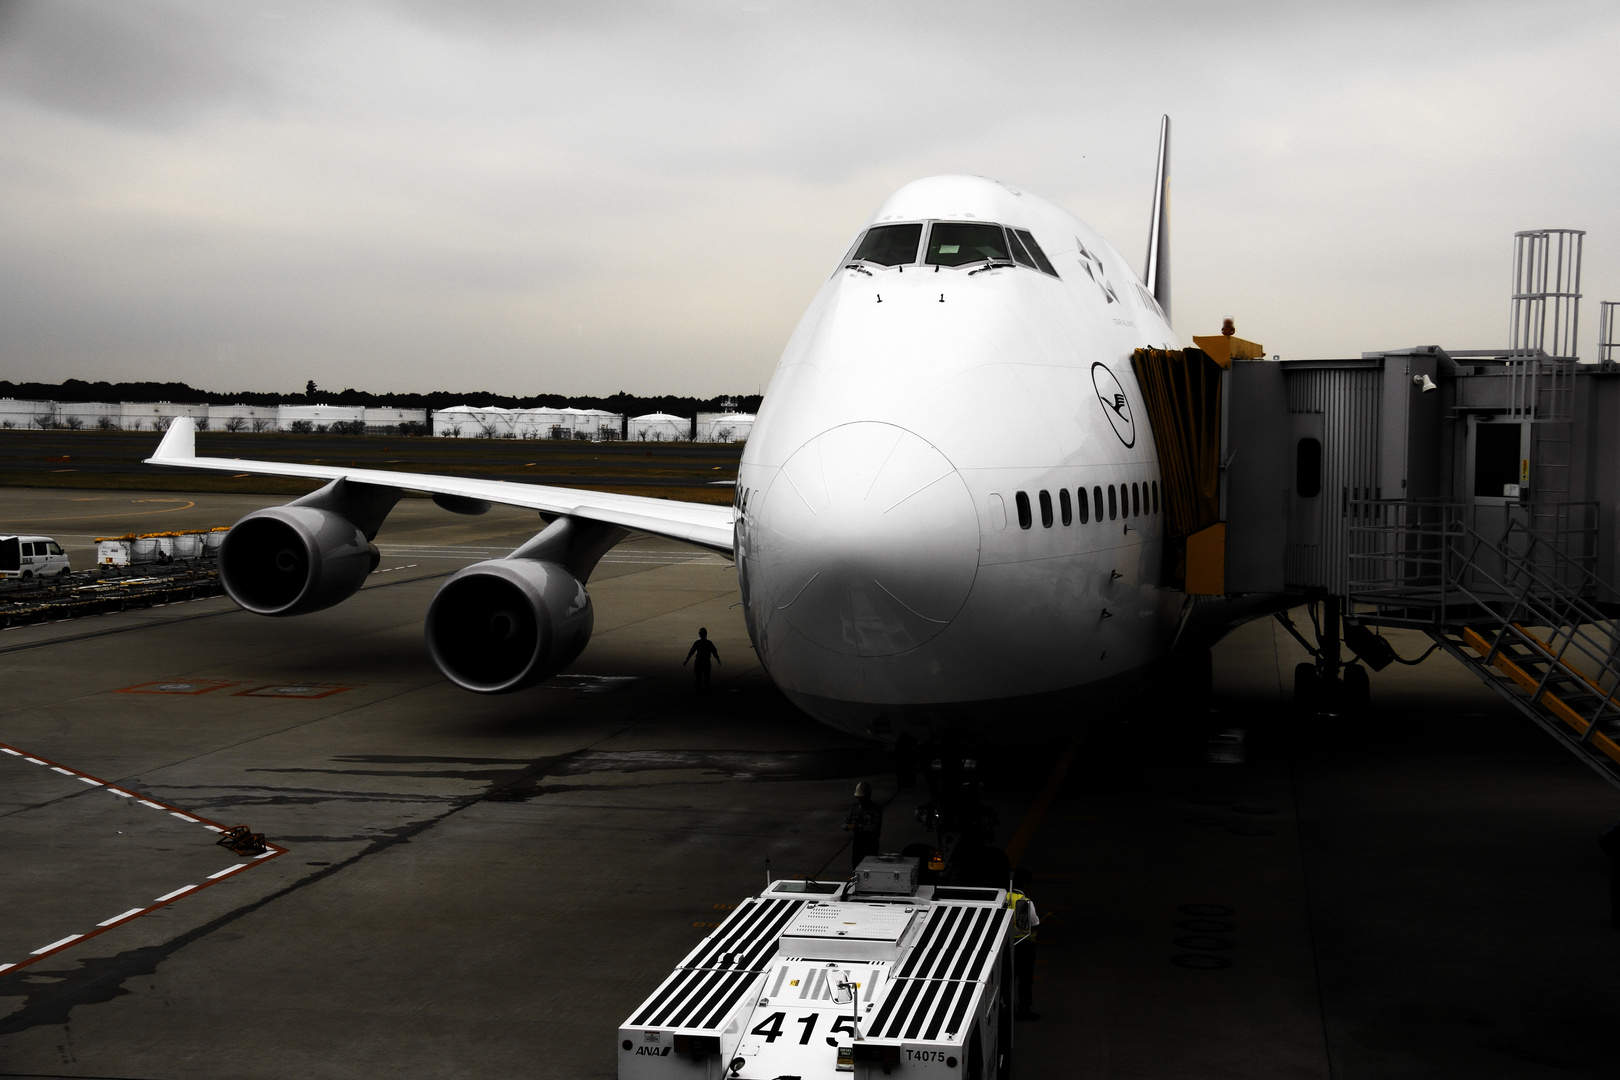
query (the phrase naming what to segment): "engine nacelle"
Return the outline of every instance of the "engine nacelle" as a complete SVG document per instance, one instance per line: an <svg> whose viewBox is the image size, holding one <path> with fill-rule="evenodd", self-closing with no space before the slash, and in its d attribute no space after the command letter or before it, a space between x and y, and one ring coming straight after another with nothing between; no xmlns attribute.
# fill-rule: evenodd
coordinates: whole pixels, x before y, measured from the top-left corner
<svg viewBox="0 0 1620 1080"><path fill-rule="evenodd" d="M356 593L379 562L379 553L359 527L342 515L312 506L286 505L257 511L240 520L227 534L219 551L219 575L227 594L243 608L261 615L284 616L302 614L328 608Z"/></svg>
<svg viewBox="0 0 1620 1080"><path fill-rule="evenodd" d="M594 621L591 600L581 581L555 563L524 559L499 559L475 564L457 572L441 587L427 611L425 631L430 654L441 671L459 686L479 693L501 693L525 688L548 678L578 657L590 639Z"/></svg>

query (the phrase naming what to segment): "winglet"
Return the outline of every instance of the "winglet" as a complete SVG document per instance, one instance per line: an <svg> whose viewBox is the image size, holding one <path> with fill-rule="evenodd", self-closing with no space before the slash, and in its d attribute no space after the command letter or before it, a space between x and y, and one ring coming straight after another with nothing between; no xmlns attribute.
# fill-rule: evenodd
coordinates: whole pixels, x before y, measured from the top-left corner
<svg viewBox="0 0 1620 1080"><path fill-rule="evenodd" d="M1170 139L1170 118L1166 114L1162 118L1149 240L1143 279L1144 283L1164 313L1167 323L1171 318L1170 259L1170 196L1169 173Z"/></svg>
<svg viewBox="0 0 1620 1080"><path fill-rule="evenodd" d="M188 461L195 458L195 423L192 418L182 416L173 420L155 452L145 463L158 464L181 461Z"/></svg>

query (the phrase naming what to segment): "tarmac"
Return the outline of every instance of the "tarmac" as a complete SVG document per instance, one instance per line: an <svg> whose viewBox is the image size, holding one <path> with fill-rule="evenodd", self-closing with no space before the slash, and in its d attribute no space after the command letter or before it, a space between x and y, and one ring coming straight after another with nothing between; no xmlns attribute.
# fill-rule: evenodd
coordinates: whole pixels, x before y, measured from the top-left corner
<svg viewBox="0 0 1620 1080"><path fill-rule="evenodd" d="M474 560L504 554L539 528L533 514L507 509L463 519L414 498L400 504L377 540L385 557L368 587L338 608L295 619L257 619L221 597L0 632L0 766L0 965L0 1046L0 1077L614 1077L616 1026L731 906L775 875L848 873L843 813L860 778L887 804L885 849L926 838L911 819L921 791L897 791L888 755L817 724L787 704L752 657L729 561L667 540L640 539L611 552L591 581L597 633L580 661L553 683L505 697L470 696L443 681L426 656L420 620L442 577ZM1019 1023L1014 1076L1140 1079L1620 1076L1612 1035L1620 1007L1620 932L1608 925L1607 866L1595 838L1620 815L1618 794L1444 656L1374 674L1372 714L1293 722L1284 707L1299 647L1269 620L1243 626L1216 650L1216 699L1208 714L1076 715L1076 738L999 761L989 794L1042 913L1035 1022ZM228 524L270 497L9 489L0 492L0 530L54 534L84 566L95 535ZM713 695L696 700L682 658L701 625L720 648ZM272 845L262 859L221 849L208 825L249 825ZM1402 656L1419 655L1422 639L1395 635Z"/></svg>

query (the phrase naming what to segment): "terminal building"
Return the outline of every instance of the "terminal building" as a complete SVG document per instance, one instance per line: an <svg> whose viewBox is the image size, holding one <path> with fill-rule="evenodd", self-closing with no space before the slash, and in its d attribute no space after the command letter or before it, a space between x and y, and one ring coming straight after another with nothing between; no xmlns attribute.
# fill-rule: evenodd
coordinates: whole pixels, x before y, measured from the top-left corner
<svg viewBox="0 0 1620 1080"><path fill-rule="evenodd" d="M464 404L433 411L431 415L432 433L439 437L485 439L554 439L599 442L618 441L624 439L624 416L603 410L579 409L569 407L508 409L497 406L474 406Z"/></svg>
<svg viewBox="0 0 1620 1080"><path fill-rule="evenodd" d="M428 412L424 409L412 409L306 404L253 405L241 404L203 404L160 402L70 402L0 399L0 429L41 430L53 429L163 432L176 419L183 416L193 419L200 430L259 433L271 431L388 434L426 431Z"/></svg>
<svg viewBox="0 0 1620 1080"><path fill-rule="evenodd" d="M697 413L694 429L694 440L700 442L714 442L725 443L746 441L756 418L754 414L726 411L718 413Z"/></svg>
<svg viewBox="0 0 1620 1080"><path fill-rule="evenodd" d="M628 419L626 439L632 442L674 442L691 440L693 422L688 418L665 413L652 413Z"/></svg>
<svg viewBox="0 0 1620 1080"><path fill-rule="evenodd" d="M689 441L732 443L747 441L755 415L730 411L698 414L696 420L659 412L630 418L605 410L571 408L516 408L462 404L436 410L295 403L272 405L229 404L64 402L0 398L0 429L163 431L179 416L191 417L201 431L366 434L430 434L445 438L590 441L684 442Z"/></svg>

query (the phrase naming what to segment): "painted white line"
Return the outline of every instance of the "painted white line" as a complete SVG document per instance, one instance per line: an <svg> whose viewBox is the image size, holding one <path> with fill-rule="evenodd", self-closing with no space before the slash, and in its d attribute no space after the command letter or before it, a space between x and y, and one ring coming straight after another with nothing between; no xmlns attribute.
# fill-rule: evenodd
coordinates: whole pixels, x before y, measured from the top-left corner
<svg viewBox="0 0 1620 1080"><path fill-rule="evenodd" d="M195 889L197 885L187 885L155 899L153 903L162 903L177 897Z"/></svg>
<svg viewBox="0 0 1620 1080"><path fill-rule="evenodd" d="M67 776L76 776L76 774L70 770L57 766L52 766L52 770Z"/></svg>
<svg viewBox="0 0 1620 1080"><path fill-rule="evenodd" d="M254 861L265 858L277 853L273 850L267 850L267 851L256 856Z"/></svg>
<svg viewBox="0 0 1620 1080"><path fill-rule="evenodd" d="M35 764L46 765L45 761L32 757L25 757L25 760Z"/></svg>
<svg viewBox="0 0 1620 1080"><path fill-rule="evenodd" d="M174 811L170 811L171 815L182 820L195 823L200 820L186 814Z"/></svg>
<svg viewBox="0 0 1620 1080"><path fill-rule="evenodd" d="M208 876L208 880L212 880L217 879L249 865L246 863L241 863L232 866Z"/></svg>
<svg viewBox="0 0 1620 1080"><path fill-rule="evenodd" d="M129 798L133 797L132 793L110 786L106 789L117 796Z"/></svg>
<svg viewBox="0 0 1620 1080"><path fill-rule="evenodd" d="M206 825L205 823L205 828L209 830L218 833L223 833L224 830L222 828L212 825Z"/></svg>
<svg viewBox="0 0 1620 1080"><path fill-rule="evenodd" d="M137 907L107 920L95 924L99 927L107 927L145 911L145 907Z"/></svg>
<svg viewBox="0 0 1620 1080"><path fill-rule="evenodd" d="M138 802L151 808L162 810L167 809L163 805L144 799L137 799Z"/></svg>
<svg viewBox="0 0 1620 1080"><path fill-rule="evenodd" d="M78 776L77 779L93 786L104 786L103 782L84 776Z"/></svg>
<svg viewBox="0 0 1620 1080"><path fill-rule="evenodd" d="M30 954L37 956L52 951L52 950L77 940L85 936L82 934L73 934L34 951Z"/></svg>
<svg viewBox="0 0 1620 1080"><path fill-rule="evenodd" d="M13 756L22 756L21 752L7 747L0 747L0 751Z"/></svg>
<svg viewBox="0 0 1620 1080"><path fill-rule="evenodd" d="M7 963L3 964L0 964L0 972L3 972L7 970L16 966L16 964L12 963Z"/></svg>

